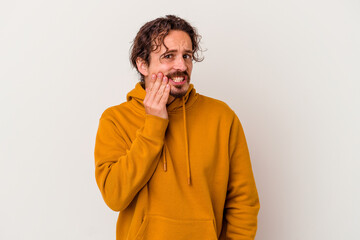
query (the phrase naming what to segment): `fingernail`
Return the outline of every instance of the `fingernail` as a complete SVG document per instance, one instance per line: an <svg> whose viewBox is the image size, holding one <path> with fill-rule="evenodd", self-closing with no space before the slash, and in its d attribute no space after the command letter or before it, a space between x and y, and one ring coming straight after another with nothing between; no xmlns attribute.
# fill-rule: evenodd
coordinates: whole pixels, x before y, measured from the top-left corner
<svg viewBox="0 0 360 240"><path fill-rule="evenodd" d="M155 74L152 74L152 78L153 80L157 77L156 76Z"/></svg>
<svg viewBox="0 0 360 240"><path fill-rule="evenodd" d="M160 79L162 74L160 73L159 73L158 73L157 77L158 76Z"/></svg>

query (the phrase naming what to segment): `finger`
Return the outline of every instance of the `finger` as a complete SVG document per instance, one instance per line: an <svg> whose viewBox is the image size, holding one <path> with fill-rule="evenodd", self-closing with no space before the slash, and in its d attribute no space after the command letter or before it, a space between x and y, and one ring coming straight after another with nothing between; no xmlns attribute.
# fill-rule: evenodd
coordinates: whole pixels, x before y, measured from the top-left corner
<svg viewBox="0 0 360 240"><path fill-rule="evenodd" d="M160 86L162 82L163 75L160 71L158 74L155 74L156 80L155 78L153 86L151 90L157 91Z"/></svg>
<svg viewBox="0 0 360 240"><path fill-rule="evenodd" d="M143 101L143 103L147 103L151 90L152 89L156 79L156 74L152 74L148 85L146 85L146 93L145 97Z"/></svg>
<svg viewBox="0 0 360 240"><path fill-rule="evenodd" d="M170 93L170 85L171 84L167 83L165 88L164 91L164 92L160 100L160 104L166 104L168 100Z"/></svg>
<svg viewBox="0 0 360 240"><path fill-rule="evenodd" d="M162 82L162 83L154 99L154 103L157 104L160 102L160 98L161 99L165 89L168 82L168 78L165 76L164 75Z"/></svg>
<svg viewBox="0 0 360 240"><path fill-rule="evenodd" d="M149 99L148 97L149 102L152 102L156 95L158 91L160 86L161 86L163 74L162 73L158 73L157 76L157 78L154 84L149 92Z"/></svg>
<svg viewBox="0 0 360 240"><path fill-rule="evenodd" d="M155 82L156 78L156 74L152 74L149 82L148 86L146 86L146 92L151 91L152 88Z"/></svg>

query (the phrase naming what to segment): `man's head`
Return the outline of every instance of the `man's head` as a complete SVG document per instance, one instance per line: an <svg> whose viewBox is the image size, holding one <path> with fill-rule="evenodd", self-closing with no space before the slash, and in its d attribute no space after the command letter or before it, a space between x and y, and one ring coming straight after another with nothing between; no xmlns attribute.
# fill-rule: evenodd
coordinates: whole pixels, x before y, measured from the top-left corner
<svg viewBox="0 0 360 240"><path fill-rule="evenodd" d="M170 94L175 97L181 97L187 92L189 85L191 74L193 61L203 61L199 56L199 51L201 51L199 44L201 36L197 34L197 30L184 20L172 15L168 15L163 18L158 18L143 25L135 38L132 46L130 59L132 64L137 70L141 76L141 80L146 86L152 74L156 74L161 72L168 77L170 86Z"/></svg>

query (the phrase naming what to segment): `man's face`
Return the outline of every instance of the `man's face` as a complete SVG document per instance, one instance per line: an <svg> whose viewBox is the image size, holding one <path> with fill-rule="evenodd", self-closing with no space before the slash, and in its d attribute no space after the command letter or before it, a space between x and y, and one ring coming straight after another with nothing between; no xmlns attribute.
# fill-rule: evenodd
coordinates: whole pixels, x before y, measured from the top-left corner
<svg viewBox="0 0 360 240"><path fill-rule="evenodd" d="M170 86L170 96L175 97L181 97L186 94L189 87L193 63L192 62L192 57L193 53L192 44L191 40L188 34L183 31L175 30L171 30L164 40L164 44L169 48L167 49L163 45L155 51L151 52L150 57L150 62L147 71L147 75L145 75L145 84L147 87L150 80L152 74L156 74L161 72L168 77Z"/></svg>

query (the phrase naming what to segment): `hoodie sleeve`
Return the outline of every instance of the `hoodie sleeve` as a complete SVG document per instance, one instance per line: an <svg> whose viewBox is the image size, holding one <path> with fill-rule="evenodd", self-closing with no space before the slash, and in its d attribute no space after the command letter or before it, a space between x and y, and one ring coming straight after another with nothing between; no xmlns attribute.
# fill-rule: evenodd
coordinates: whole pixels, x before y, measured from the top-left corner
<svg viewBox="0 0 360 240"><path fill-rule="evenodd" d="M229 156L230 154L230 171L227 196L225 206L225 216L227 225L226 232L226 239L231 240L254 240L257 228L257 217L260 205L251 165L250 158L244 133L240 122L236 115L235 116L232 125L230 135Z"/></svg>
<svg viewBox="0 0 360 240"><path fill-rule="evenodd" d="M103 114L100 120L95 145L95 175L98 186L107 205L114 211L121 211L127 207L144 185L148 182L155 170L163 148L165 133L169 120L150 115L146 115L144 125L136 132L136 136L129 149L119 131L112 120L108 115Z"/></svg>

